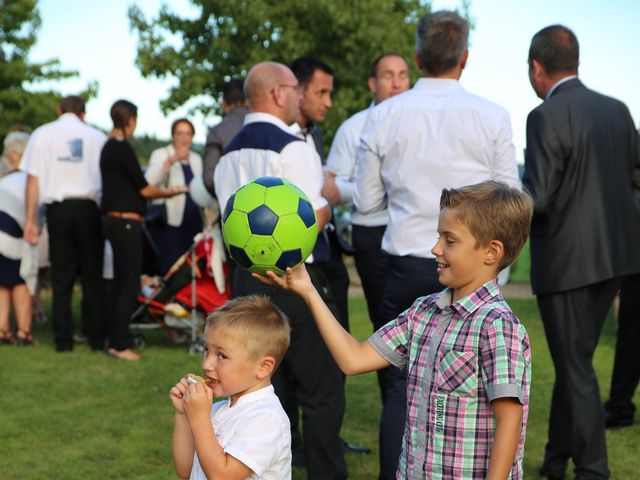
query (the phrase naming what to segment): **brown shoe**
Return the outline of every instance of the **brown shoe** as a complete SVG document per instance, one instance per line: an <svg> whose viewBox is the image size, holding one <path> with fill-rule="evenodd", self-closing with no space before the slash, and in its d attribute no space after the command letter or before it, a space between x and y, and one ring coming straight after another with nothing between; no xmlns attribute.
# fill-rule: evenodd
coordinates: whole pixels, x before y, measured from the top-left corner
<svg viewBox="0 0 640 480"><path fill-rule="evenodd" d="M120 360L133 361L140 361L142 358L142 356L130 349L127 349L119 351L113 348L107 349L107 354L112 357Z"/></svg>

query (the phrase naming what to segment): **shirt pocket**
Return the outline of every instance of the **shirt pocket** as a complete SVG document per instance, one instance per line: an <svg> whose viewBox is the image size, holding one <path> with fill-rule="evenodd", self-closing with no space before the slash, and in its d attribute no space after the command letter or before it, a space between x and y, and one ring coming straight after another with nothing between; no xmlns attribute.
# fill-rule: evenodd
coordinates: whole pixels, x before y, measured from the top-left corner
<svg viewBox="0 0 640 480"><path fill-rule="evenodd" d="M477 358L475 352L463 352L451 350L446 352L439 365L438 372L438 390L445 393L455 396L462 396L475 395L477 388Z"/></svg>

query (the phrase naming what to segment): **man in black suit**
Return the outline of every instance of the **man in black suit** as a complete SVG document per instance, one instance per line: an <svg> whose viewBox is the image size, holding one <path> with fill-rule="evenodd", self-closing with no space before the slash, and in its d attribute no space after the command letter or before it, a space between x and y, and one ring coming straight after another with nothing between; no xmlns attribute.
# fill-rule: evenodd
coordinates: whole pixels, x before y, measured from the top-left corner
<svg viewBox="0 0 640 480"><path fill-rule="evenodd" d="M541 473L550 478L563 478L570 457L575 462L575 479L609 479L602 407L592 358L607 313L624 276L640 272L640 213L635 204L635 196L640 193L640 157L636 132L629 111L623 103L587 89L577 78L579 50L577 39L571 30L558 24L541 30L533 37L529 53L529 77L534 90L544 102L530 113L528 118L524 184L534 198L535 208L531 231L532 287L537 299L556 373L551 406L548 441Z"/></svg>

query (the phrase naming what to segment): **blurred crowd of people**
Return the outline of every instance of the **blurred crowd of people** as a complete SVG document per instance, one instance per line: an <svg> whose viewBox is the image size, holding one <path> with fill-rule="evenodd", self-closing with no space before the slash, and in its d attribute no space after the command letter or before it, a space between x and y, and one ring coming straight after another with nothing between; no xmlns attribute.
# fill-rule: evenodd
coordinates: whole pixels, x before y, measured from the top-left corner
<svg viewBox="0 0 640 480"><path fill-rule="evenodd" d="M255 64L244 81L235 78L224 85L222 105L225 118L209 131L203 158L191 149L195 127L186 117L172 123L170 144L154 151L144 172L129 141L137 127L137 106L128 100L116 100L111 109L113 128L108 135L84 123L84 99L72 95L62 100L58 119L33 131L17 126L6 133L0 171L0 344L33 345L32 320L46 320L36 292L48 265L52 292L51 320L56 351L72 351L79 333L93 349L126 361L139 361L129 326L145 271L144 244L150 244L158 255L157 273L166 274L206 225L199 202L186 186L196 181L223 207L235 189L258 176L285 176L305 191L314 208L319 226L318 242L306 266L312 281L344 329L349 330L348 297L349 278L342 255L354 253L372 323L376 330L408 309L415 298L442 290L439 265L431 248L437 240L440 190L492 179L531 192L535 207L532 228L532 281L556 371L547 448L541 474L562 479L570 458L575 464L577 478L608 478L604 427L631 425L636 407L630 402L638 382L640 332L637 325L640 223L636 202L640 191L640 162L637 133L625 104L588 90L578 79L578 41L572 31L558 24L542 30L533 38L528 60L532 88L544 102L529 115L524 180L519 179L509 115L504 108L465 91L459 83L468 58L468 23L454 12L435 12L418 22L416 62L422 77L411 87L407 60L398 54L381 52L365 81L372 95L370 105L346 120L337 132L326 159L320 126L332 104L335 71L322 60L304 55L288 65L272 62ZM233 268L231 283L235 295L267 293L292 323L291 345L272 381L291 423L293 462L306 466L310 478L347 478L344 451L367 451L339 437L345 403L344 378L323 342L307 305L293 294L262 284L241 268ZM380 479L395 478L408 435L405 420L415 406L407 397L407 373L391 365L377 373L383 407L380 425ZM607 310L621 287L624 292L612 397L603 410L591 361ZM336 233L334 208L351 210L352 245ZM77 277L82 285L80 332L76 331L70 302ZM16 328L9 326L11 304L15 312ZM109 269L109 289L103 281Z"/></svg>

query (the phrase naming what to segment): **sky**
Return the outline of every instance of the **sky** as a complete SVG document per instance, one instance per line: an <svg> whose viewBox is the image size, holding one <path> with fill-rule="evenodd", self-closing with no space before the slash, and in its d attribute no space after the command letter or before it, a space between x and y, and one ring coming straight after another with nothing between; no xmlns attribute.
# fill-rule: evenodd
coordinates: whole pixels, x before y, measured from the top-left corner
<svg viewBox="0 0 640 480"><path fill-rule="evenodd" d="M460 80L465 89L488 99L506 108L511 117L517 159L522 163L525 144L526 116L540 103L530 86L527 73L527 55L531 37L543 27L559 23L571 28L577 36L580 44L580 78L590 88L623 101L629 108L636 124L640 127L640 96L636 90L640 76L640 57L635 50L640 44L640 1L630 0L471 0L469 12L476 25L470 36L469 60ZM110 129L109 108L119 98L129 99L138 105L139 111L137 135L146 133L169 139L171 121L186 114L186 107L164 116L159 107L160 99L165 98L173 80L143 79L135 65L137 35L129 30L127 10L132 3L137 4L148 18L156 15L162 2L185 16L195 14L194 6L187 0L111 0L107 2L78 2L74 0L39 0L38 5L42 21L37 42L30 54L30 62L40 62L57 58L64 70L77 70L79 78L57 82L54 88L64 94L72 94L84 89L90 81L99 81L99 96L87 104L86 121L106 130ZM196 128L195 142L204 143L207 128L220 121L215 117L204 118L191 116ZM433 9L451 9L461 6L460 0L432 0Z"/></svg>

